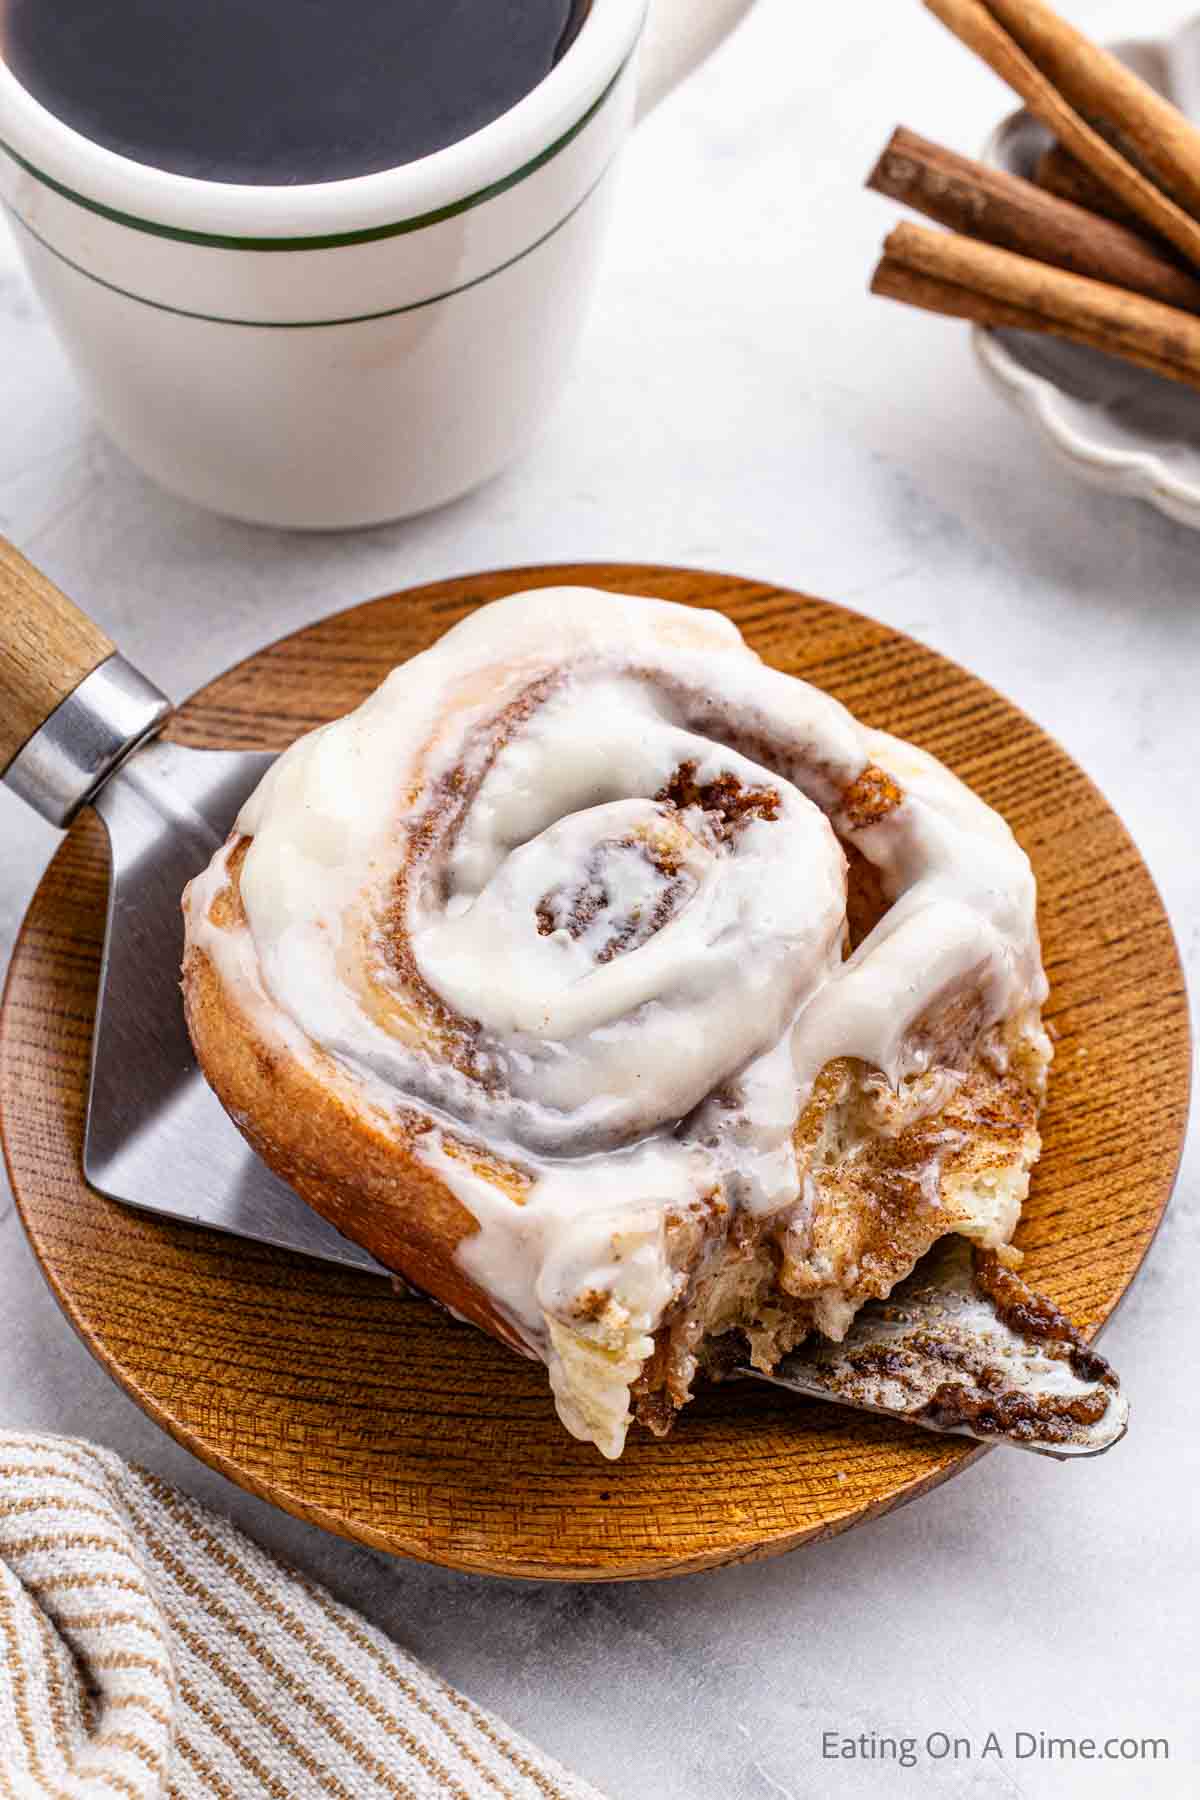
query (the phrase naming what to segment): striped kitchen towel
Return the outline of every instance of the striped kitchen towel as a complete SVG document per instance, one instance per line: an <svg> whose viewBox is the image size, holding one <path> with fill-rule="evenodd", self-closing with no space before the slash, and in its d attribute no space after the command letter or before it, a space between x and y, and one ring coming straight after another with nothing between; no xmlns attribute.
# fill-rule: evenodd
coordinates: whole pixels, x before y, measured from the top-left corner
<svg viewBox="0 0 1200 1800"><path fill-rule="evenodd" d="M52 1795L64 1800L202 1800L309 1800L310 1796L477 1800L602 1800L598 1793L432 1674L323 1589L270 1556L225 1520L151 1474L80 1440L0 1432L0 1794L16 1800Z"/></svg>

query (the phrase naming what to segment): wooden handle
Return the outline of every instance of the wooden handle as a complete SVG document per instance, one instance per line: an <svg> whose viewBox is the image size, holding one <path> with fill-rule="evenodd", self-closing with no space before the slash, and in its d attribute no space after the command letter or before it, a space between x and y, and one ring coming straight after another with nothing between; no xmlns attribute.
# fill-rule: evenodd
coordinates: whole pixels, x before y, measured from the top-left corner
<svg viewBox="0 0 1200 1800"><path fill-rule="evenodd" d="M110 639L7 541L0 536L0 769L1 773L57 707L93 669L113 654L115 648Z"/></svg>

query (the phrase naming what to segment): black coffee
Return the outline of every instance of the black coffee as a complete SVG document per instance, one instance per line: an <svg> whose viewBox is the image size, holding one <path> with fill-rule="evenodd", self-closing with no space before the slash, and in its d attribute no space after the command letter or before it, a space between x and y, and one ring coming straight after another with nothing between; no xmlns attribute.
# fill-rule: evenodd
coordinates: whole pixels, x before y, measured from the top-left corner
<svg viewBox="0 0 1200 1800"><path fill-rule="evenodd" d="M0 0L0 53L18 80L48 109L89 139L141 162L207 180L262 184L322 182L378 171L441 150L498 117L543 80L582 22L591 0Z"/></svg>

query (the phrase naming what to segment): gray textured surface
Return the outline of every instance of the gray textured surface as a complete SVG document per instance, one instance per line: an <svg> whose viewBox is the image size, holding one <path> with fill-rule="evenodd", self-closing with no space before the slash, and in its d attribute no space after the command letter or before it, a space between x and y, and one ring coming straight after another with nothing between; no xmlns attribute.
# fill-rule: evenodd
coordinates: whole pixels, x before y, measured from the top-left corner
<svg viewBox="0 0 1200 1800"><path fill-rule="evenodd" d="M618 219L583 354L569 392L526 462L482 493L435 516L369 533L309 539L231 525L186 509L146 484L95 432L6 244L0 247L0 527L93 610L129 655L177 696L280 633L369 594L463 570L555 558L644 558L719 566L839 598L920 637L980 672L1060 737L1123 813L1159 881L1196 983L1200 930L1196 789L1200 539L1141 507L1074 486L982 384L961 329L865 298L865 277L892 212L859 183L896 119L969 150L1007 103L1002 89L912 3L818 8L768 0L706 70L643 127L626 160ZM1130 1438L1108 1458L1072 1468L998 1452L911 1509L786 1560L687 1580L604 1589L495 1583L387 1561L295 1523L214 1476L169 1442L95 1366L60 1316L31 1259L5 1192L0 1200L0 1420L92 1435L202 1494L359 1605L415 1652L623 1800L770 1800L779 1796L1177 1796L1197 1791L1198 1421L1192 1330L1198 1296L1197 1158L1192 1156L1157 1247L1105 1342L1135 1402ZM3 951L56 836L0 792L0 947ZM1014 1760L1013 1731L1170 1737L1168 1764ZM821 1762L824 1730L971 1736L972 1761ZM1102 36L1129 28L1131 7L1072 0L1071 13ZM1157 2L1138 10L1139 30L1173 19ZM989 1729L1009 1754L980 1760Z"/></svg>

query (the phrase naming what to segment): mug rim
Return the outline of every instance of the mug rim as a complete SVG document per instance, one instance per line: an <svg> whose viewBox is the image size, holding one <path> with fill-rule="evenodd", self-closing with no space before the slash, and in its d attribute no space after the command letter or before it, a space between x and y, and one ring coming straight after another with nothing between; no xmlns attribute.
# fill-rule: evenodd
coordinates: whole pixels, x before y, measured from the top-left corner
<svg viewBox="0 0 1200 1800"><path fill-rule="evenodd" d="M407 233L464 212L517 184L567 146L605 102L637 46L650 0L593 0L574 41L542 81L512 107L484 127L430 155L374 173L329 182L282 185L224 183L176 174L108 150L63 122L29 93L0 58L0 152L29 177L88 210L119 224L167 238L227 249L322 249Z"/></svg>

